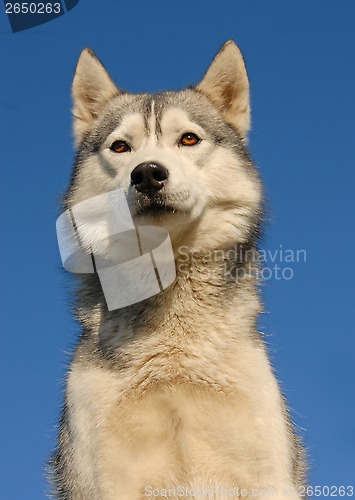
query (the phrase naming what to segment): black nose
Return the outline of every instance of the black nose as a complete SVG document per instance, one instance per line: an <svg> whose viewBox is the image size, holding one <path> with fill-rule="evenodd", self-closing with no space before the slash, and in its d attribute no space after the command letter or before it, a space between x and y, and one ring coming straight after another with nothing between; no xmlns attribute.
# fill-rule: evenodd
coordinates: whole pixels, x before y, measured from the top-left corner
<svg viewBox="0 0 355 500"><path fill-rule="evenodd" d="M135 167L131 174L131 183L139 192L144 193L153 193L158 191L163 188L165 182L168 178L169 174L168 170L163 166L157 163L147 162L139 164L137 167Z"/></svg>

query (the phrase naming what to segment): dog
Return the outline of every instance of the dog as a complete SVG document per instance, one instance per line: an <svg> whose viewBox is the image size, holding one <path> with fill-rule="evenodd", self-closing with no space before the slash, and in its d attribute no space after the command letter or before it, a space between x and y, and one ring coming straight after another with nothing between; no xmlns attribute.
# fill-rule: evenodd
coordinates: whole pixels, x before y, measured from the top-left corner
<svg viewBox="0 0 355 500"><path fill-rule="evenodd" d="M306 467L305 451L289 417L287 407L269 361L266 347L257 329L258 317L262 310L259 291L257 250L263 219L263 191L259 176L247 150L247 136L250 126L249 84L243 57L234 41L228 41L217 54L200 83L180 91L154 94L129 94L118 89L91 49L85 49L79 58L72 86L74 127L77 155L70 185L64 197L64 207L68 209L86 200L119 188L124 191L129 209L136 224L166 228L175 256L176 278L170 286L145 300L114 310L108 310L97 273L77 276L76 316L82 327L82 333L69 368L57 448L50 461L54 497L63 500L135 500L147 498L226 498L272 494L274 498L300 498L300 489L305 487Z"/></svg>

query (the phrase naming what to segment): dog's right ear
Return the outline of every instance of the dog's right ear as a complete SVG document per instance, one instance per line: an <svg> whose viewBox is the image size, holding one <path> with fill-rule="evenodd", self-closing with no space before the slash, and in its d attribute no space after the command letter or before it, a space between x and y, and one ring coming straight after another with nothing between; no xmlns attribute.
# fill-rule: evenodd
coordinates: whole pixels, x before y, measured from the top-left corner
<svg viewBox="0 0 355 500"><path fill-rule="evenodd" d="M85 48L81 54L76 69L72 87L73 108L74 124L73 122L75 142L78 146L86 131L87 132L105 104L115 96L119 94L119 90L113 82L102 64L91 49Z"/></svg>
<svg viewBox="0 0 355 500"><path fill-rule="evenodd" d="M245 140L250 127L249 83L243 58L237 45L231 40L225 43L213 61L203 79L197 87L197 90L202 91L218 109L222 114L227 122L231 124Z"/></svg>

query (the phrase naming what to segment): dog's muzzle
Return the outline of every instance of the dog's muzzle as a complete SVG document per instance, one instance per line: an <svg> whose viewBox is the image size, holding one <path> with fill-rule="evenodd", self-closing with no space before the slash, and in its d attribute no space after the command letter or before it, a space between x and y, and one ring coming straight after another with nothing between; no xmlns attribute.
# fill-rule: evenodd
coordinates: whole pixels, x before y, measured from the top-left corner
<svg viewBox="0 0 355 500"><path fill-rule="evenodd" d="M154 194L163 188L167 181L169 176L169 171L162 165L157 163L151 162L144 162L135 167L131 174L131 185L135 187L138 192L151 195Z"/></svg>

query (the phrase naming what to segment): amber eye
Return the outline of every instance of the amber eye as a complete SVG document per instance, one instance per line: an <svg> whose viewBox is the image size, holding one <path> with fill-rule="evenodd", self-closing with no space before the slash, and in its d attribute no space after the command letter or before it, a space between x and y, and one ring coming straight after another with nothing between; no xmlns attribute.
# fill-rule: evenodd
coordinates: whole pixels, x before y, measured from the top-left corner
<svg viewBox="0 0 355 500"><path fill-rule="evenodd" d="M119 140L115 141L114 141L110 147L111 150L116 153L120 153L129 152L131 151L131 148L125 141Z"/></svg>
<svg viewBox="0 0 355 500"><path fill-rule="evenodd" d="M201 140L197 135L191 132L189 132L184 134L183 134L180 139L179 144L183 145L184 146L193 146L199 143Z"/></svg>

